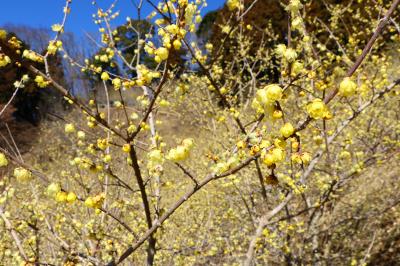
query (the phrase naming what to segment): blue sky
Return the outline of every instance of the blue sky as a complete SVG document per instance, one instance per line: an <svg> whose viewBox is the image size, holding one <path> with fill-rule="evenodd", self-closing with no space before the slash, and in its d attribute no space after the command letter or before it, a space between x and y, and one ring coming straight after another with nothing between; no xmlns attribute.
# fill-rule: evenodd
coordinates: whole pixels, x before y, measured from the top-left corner
<svg viewBox="0 0 400 266"><path fill-rule="evenodd" d="M63 15L62 11L65 4L65 0L2 0L1 5L0 26L9 23L20 25L25 25L44 28L49 28L54 24L61 22ZM92 21L92 15L96 9L92 4L92 0L72 0L71 12L65 31L71 31L80 36L84 35L84 32L97 32L97 27ZM132 2L138 2L138 0L118 0L115 10L119 10L121 15L114 23L124 23L127 16L135 17L136 12ZM208 0L208 6L202 13L222 7L224 0ZM115 0L98 0L97 3L100 6L106 8ZM144 6L143 14L148 15L152 10L148 4ZM154 4L158 1L153 0Z"/></svg>

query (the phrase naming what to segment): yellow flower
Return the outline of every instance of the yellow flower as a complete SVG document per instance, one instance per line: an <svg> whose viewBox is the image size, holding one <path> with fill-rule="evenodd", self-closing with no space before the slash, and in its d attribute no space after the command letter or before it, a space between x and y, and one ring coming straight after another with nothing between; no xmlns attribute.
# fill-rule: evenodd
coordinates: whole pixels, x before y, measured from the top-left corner
<svg viewBox="0 0 400 266"><path fill-rule="evenodd" d="M111 155L110 154L106 154L108 155L105 155L103 159L104 163L110 163L112 159Z"/></svg>
<svg viewBox="0 0 400 266"><path fill-rule="evenodd" d="M191 149L194 145L194 140L191 138L186 138L188 139L184 139L182 142L182 145L189 149Z"/></svg>
<svg viewBox="0 0 400 266"><path fill-rule="evenodd" d="M182 7L186 6L188 4L188 0L178 0L178 4Z"/></svg>
<svg viewBox="0 0 400 266"><path fill-rule="evenodd" d="M283 94L283 90L282 89L279 85L275 84L272 84L265 87L266 93L267 98L271 101L277 101L281 99Z"/></svg>
<svg viewBox="0 0 400 266"><path fill-rule="evenodd" d="M301 159L304 164L307 164L311 161L312 157L311 159L311 154L307 152L305 152L301 154Z"/></svg>
<svg viewBox="0 0 400 266"><path fill-rule="evenodd" d="M71 133L75 132L75 126L71 123L67 124L65 126L65 132L67 133Z"/></svg>
<svg viewBox="0 0 400 266"><path fill-rule="evenodd" d="M189 154L189 149L184 146L180 145L178 147L170 150L167 156L167 160L168 159L175 162L182 161L188 158Z"/></svg>
<svg viewBox="0 0 400 266"><path fill-rule="evenodd" d="M88 197L85 201L85 205L88 207L93 208L97 208L97 209L101 207L105 198L105 195L102 193L93 197Z"/></svg>
<svg viewBox="0 0 400 266"><path fill-rule="evenodd" d="M167 100L163 99L159 102L160 107L166 107L170 106L170 104Z"/></svg>
<svg viewBox="0 0 400 266"><path fill-rule="evenodd" d="M131 124L127 129L128 133L130 134L134 133L137 129L137 127L135 125Z"/></svg>
<svg viewBox="0 0 400 266"><path fill-rule="evenodd" d="M52 55L56 54L58 48L54 42L52 41L50 41L49 46L48 44L47 50L50 55Z"/></svg>
<svg viewBox="0 0 400 266"><path fill-rule="evenodd" d="M156 56L158 56L161 61L163 61L167 59L169 55L169 53L168 49L164 47L162 47L158 48L155 52Z"/></svg>
<svg viewBox="0 0 400 266"><path fill-rule="evenodd" d="M8 161L6 157L3 153L0 153L0 167L4 167L8 165Z"/></svg>
<svg viewBox="0 0 400 266"><path fill-rule="evenodd" d="M273 118L277 119L282 118L283 114L282 111L278 110L275 110L272 115Z"/></svg>
<svg viewBox="0 0 400 266"><path fill-rule="evenodd" d="M289 62L292 62L296 60L297 56L297 52L293 49L292 48L288 48L288 50L287 48L284 54L285 59Z"/></svg>
<svg viewBox="0 0 400 266"><path fill-rule="evenodd" d="M301 4L300 0L291 0L289 4L286 9L289 11L293 12L294 13L298 12L300 8L302 8L303 5Z"/></svg>
<svg viewBox="0 0 400 266"><path fill-rule="evenodd" d="M32 173L28 170L24 168L20 167L16 168L15 167L13 174L17 181L22 182L26 182L32 179Z"/></svg>
<svg viewBox="0 0 400 266"><path fill-rule="evenodd" d="M295 76L302 72L304 68L303 64L301 62L297 61L293 62L291 70L291 75Z"/></svg>
<svg viewBox="0 0 400 266"><path fill-rule="evenodd" d="M9 64L10 62L11 64L11 62L10 58L6 55L2 54L0 54L0 67L3 67Z"/></svg>
<svg viewBox="0 0 400 266"><path fill-rule="evenodd" d="M114 103L114 107L119 108L123 107L123 104L119 101L115 101Z"/></svg>
<svg viewBox="0 0 400 266"><path fill-rule="evenodd" d="M287 49L285 44L278 44L276 48L275 49L276 54L281 57L285 55L283 54L285 54Z"/></svg>
<svg viewBox="0 0 400 266"><path fill-rule="evenodd" d="M351 153L345 150L346 151L342 151L339 155L339 158L342 159L347 159L351 158Z"/></svg>
<svg viewBox="0 0 400 266"><path fill-rule="evenodd" d="M98 149L99 147L101 150L105 150L108 146L109 145L107 139L98 139L97 142Z"/></svg>
<svg viewBox="0 0 400 266"><path fill-rule="evenodd" d="M131 151L131 147L130 144L124 144L122 148L123 151L127 153L129 153Z"/></svg>
<svg viewBox="0 0 400 266"><path fill-rule="evenodd" d="M279 148L274 148L272 151L272 153L273 159L275 163L284 160L285 156L284 150Z"/></svg>
<svg viewBox="0 0 400 266"><path fill-rule="evenodd" d="M61 191L57 193L55 199L58 202L65 202L67 199L67 193L63 191Z"/></svg>
<svg viewBox="0 0 400 266"><path fill-rule="evenodd" d="M246 143L243 141L238 141L236 144L237 148L242 149L246 148Z"/></svg>
<svg viewBox="0 0 400 266"><path fill-rule="evenodd" d="M109 78L110 78L108 73L107 72L103 72L101 75L101 79L105 81L109 80Z"/></svg>
<svg viewBox="0 0 400 266"><path fill-rule="evenodd" d="M47 85L49 84L49 82L44 80L43 76L38 75L38 76L35 77L35 81L40 88L44 88L48 86Z"/></svg>
<svg viewBox="0 0 400 266"><path fill-rule="evenodd" d="M157 149L150 151L147 156L149 160L150 161L154 163L162 164L161 163L163 162L163 158L161 150Z"/></svg>
<svg viewBox="0 0 400 266"><path fill-rule="evenodd" d="M298 153L294 153L291 158L292 162L297 164L301 164L302 162L301 157Z"/></svg>
<svg viewBox="0 0 400 266"><path fill-rule="evenodd" d="M51 183L47 188L47 194L52 197L56 196L58 192L62 191L61 190L61 188L60 184L56 183Z"/></svg>
<svg viewBox="0 0 400 266"><path fill-rule="evenodd" d="M0 40L2 40L6 39L7 33L5 30L1 29L0 30Z"/></svg>
<svg viewBox="0 0 400 266"><path fill-rule="evenodd" d="M339 89L339 93L343 96L347 97L351 96L355 94L357 88L357 84L348 77L345 77L341 83L340 82Z"/></svg>
<svg viewBox="0 0 400 266"><path fill-rule="evenodd" d="M267 165L268 167L273 165L275 163L273 155L270 153L269 153L265 155L263 159L263 163Z"/></svg>
<svg viewBox="0 0 400 266"><path fill-rule="evenodd" d="M86 134L84 134L86 133L82 131L78 131L77 134L78 139L82 139L81 140L85 139Z"/></svg>
<svg viewBox="0 0 400 266"><path fill-rule="evenodd" d="M312 118L317 119L327 118L330 117L330 114L327 108L327 107L323 101L319 99L315 99L315 100L307 105L306 108L307 111Z"/></svg>
<svg viewBox="0 0 400 266"><path fill-rule="evenodd" d="M92 197L88 197L85 201L84 204L88 207L92 208L96 205L95 204Z"/></svg>
<svg viewBox="0 0 400 266"><path fill-rule="evenodd" d="M300 29L300 28L302 25L302 21L301 17L297 16L299 17L295 17L292 21L291 24L293 29L295 30L296 29Z"/></svg>
<svg viewBox="0 0 400 266"><path fill-rule="evenodd" d="M239 8L240 6L240 1L238 0L228 0L226 4L227 4L229 10L232 11L235 9Z"/></svg>
<svg viewBox="0 0 400 266"><path fill-rule="evenodd" d="M51 25L53 26L51 27L53 31L57 32L62 31L62 25L58 24L53 24L55 25Z"/></svg>
<svg viewBox="0 0 400 266"><path fill-rule="evenodd" d="M293 134L295 130L291 123L286 123L280 130L281 135L286 138L290 137L292 134L293 136Z"/></svg>
<svg viewBox="0 0 400 266"><path fill-rule="evenodd" d="M76 201L77 197L75 193L74 192L70 192L67 194L66 201L69 203L74 203L72 202Z"/></svg>
<svg viewBox="0 0 400 266"><path fill-rule="evenodd" d="M181 41L177 39L175 41L174 39L173 45L175 50L180 50L180 49L182 45Z"/></svg>
<svg viewBox="0 0 400 266"><path fill-rule="evenodd" d="M259 105L265 105L269 103L268 97L267 96L267 92L265 88L263 89L261 89L257 90L256 94L256 98L254 100L252 104L254 109L262 108L262 106L256 106Z"/></svg>
<svg viewBox="0 0 400 266"><path fill-rule="evenodd" d="M121 84L122 84L120 79L118 78L116 78L112 80L112 83L116 91L117 90L121 88Z"/></svg>

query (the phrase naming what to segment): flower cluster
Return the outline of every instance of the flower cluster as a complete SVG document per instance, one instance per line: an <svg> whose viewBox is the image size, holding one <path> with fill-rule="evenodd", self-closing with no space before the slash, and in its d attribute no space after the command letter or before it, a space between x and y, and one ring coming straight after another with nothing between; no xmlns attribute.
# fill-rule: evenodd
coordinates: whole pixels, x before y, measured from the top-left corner
<svg viewBox="0 0 400 266"><path fill-rule="evenodd" d="M281 99L283 95L283 90L279 85L275 84L271 84L262 89L260 89L257 91L255 99L253 100L252 107L257 110L257 112L263 113L267 114L271 116L273 115L275 111L277 111L275 103Z"/></svg>
<svg viewBox="0 0 400 266"><path fill-rule="evenodd" d="M327 107L324 102L320 99L316 99L314 100L306 106L306 109L309 115L314 119L328 119L332 116L331 115Z"/></svg>
<svg viewBox="0 0 400 266"><path fill-rule="evenodd" d="M182 161L188 158L190 153L190 151L194 145L194 140L189 138L183 140L181 145L179 145L175 148L171 149L168 153L167 157L165 157L169 160L176 162Z"/></svg>
<svg viewBox="0 0 400 266"><path fill-rule="evenodd" d="M2 54L0 54L0 67L3 67L11 63L11 59L6 55Z"/></svg>
<svg viewBox="0 0 400 266"><path fill-rule="evenodd" d="M48 53L51 55L57 54L56 53L57 51L62 48L62 42L59 40L55 41L50 41L48 46L47 49Z"/></svg>
<svg viewBox="0 0 400 266"><path fill-rule="evenodd" d="M24 50L22 56L32 61L36 62L43 63L43 57L37 53L33 51L29 50Z"/></svg>
<svg viewBox="0 0 400 266"><path fill-rule="evenodd" d="M43 76L39 75L36 76L34 81L35 81L38 87L43 88L47 87L50 83L50 82L45 80Z"/></svg>
<svg viewBox="0 0 400 266"><path fill-rule="evenodd" d="M86 199L84 203L85 203L86 206L92 208L97 209L101 208L101 207L103 203L105 198L105 194L103 193L99 193L101 194L91 197L91 196Z"/></svg>

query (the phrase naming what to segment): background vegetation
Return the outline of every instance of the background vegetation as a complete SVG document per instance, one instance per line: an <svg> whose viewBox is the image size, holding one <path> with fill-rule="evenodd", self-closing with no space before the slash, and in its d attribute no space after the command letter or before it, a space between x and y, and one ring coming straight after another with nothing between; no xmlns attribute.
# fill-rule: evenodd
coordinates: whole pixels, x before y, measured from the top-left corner
<svg viewBox="0 0 400 266"><path fill-rule="evenodd" d="M74 36L63 31L73 4L68 0L63 11L64 19L49 30L9 25L0 30L0 240L0 265L7 265L339 265L397 265L400 260L399 164L400 160L399 85L399 0L318 1L230 0L219 10L200 16L206 1L146 1L155 8L152 14L141 14L142 1L135 1L138 19L128 19L124 25L110 26L119 14L112 3L106 11L94 5L94 21L99 27L100 39L88 38L84 46L78 44Z"/></svg>

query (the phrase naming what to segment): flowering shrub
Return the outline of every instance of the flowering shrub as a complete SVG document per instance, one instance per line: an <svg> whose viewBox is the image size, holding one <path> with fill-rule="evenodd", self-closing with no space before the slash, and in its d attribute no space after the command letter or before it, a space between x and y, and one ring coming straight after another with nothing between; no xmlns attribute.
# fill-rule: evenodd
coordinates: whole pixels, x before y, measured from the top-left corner
<svg viewBox="0 0 400 266"><path fill-rule="evenodd" d="M102 36L102 54L94 57L101 65L88 59L82 61L69 55L60 40L72 2L67 0L62 23L51 26L55 36L44 55L29 50L21 51L17 40L0 33L7 53L0 56L3 65L20 63L39 87L53 87L77 110L56 127L51 122L44 125L40 148L24 159L11 145L0 149L0 165L7 175L1 181L0 213L2 220L0 255L7 264L117 265L127 263L170 265L220 264L225 265L280 263L297 264L363 264L385 244L385 232L375 232L372 241L368 233L377 228L368 222L370 217L399 218L399 210L393 209L400 201L393 173L389 168L399 162L398 84L398 46L390 41L374 49L374 44L386 27L395 28L397 22L389 23L400 1L367 6L366 10L383 9L384 17L371 17L369 23L377 26L366 47L358 46L357 35L347 36L349 42L343 42L334 34L340 23L341 13L336 11L328 31L340 48L331 50L307 30L308 16L302 12L303 1L291 0L285 6L289 19L286 42L269 47L260 40L253 40L242 32L260 30L240 22L252 8L239 0L226 1L234 24L221 25L227 39L234 38L240 43L235 60L226 63L217 47L190 42L189 38L201 20L200 11L206 2L182 0L161 1L147 19L154 24L155 30L144 35L136 44L134 60L128 61L115 44L118 32L109 25L119 14L112 5L107 11L99 8L93 16ZM88 99L80 99L54 80L49 72L41 72L32 62L43 64L58 52L81 71L98 77L107 98L104 108L94 94ZM186 49L192 64L200 70L195 74L189 66L181 75L171 62L173 51ZM279 80L271 82L264 68L279 68ZM100 65L128 69L135 75L115 73ZM260 41L258 54L247 53L246 45ZM131 90L138 94L134 107L127 104ZM110 91L117 91L120 98L111 106L109 96ZM359 231L360 222L364 226L359 238L353 239L347 234ZM144 52L153 60L154 66L140 61ZM369 201L366 189L376 197ZM387 182L393 187L378 185ZM375 190L379 186L384 196ZM372 243L378 243L374 251ZM393 39L399 40L398 32Z"/></svg>

